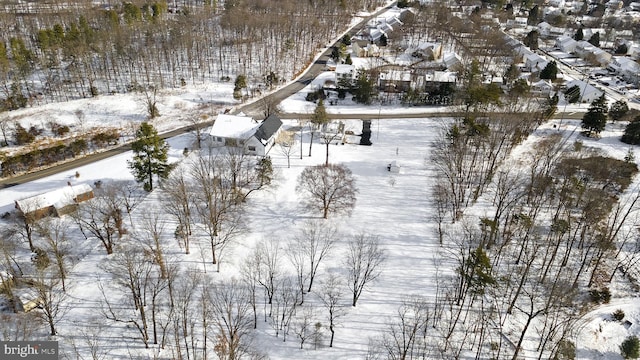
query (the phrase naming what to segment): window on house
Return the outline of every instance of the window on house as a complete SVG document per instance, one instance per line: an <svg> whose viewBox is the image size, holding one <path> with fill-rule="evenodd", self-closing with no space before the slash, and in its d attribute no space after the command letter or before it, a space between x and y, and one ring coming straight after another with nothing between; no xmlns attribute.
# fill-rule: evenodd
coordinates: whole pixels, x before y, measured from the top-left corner
<svg viewBox="0 0 640 360"><path fill-rule="evenodd" d="M248 146L248 150L251 151L256 151L256 147L254 146Z"/></svg>

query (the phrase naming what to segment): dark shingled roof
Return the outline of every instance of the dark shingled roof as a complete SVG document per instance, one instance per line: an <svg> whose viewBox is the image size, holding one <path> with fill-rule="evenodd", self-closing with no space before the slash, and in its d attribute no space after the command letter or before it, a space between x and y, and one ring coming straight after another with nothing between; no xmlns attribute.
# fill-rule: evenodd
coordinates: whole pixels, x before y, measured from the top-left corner
<svg viewBox="0 0 640 360"><path fill-rule="evenodd" d="M255 137L264 142L271 138L280 128L282 126L282 122L277 115L271 114L262 122L255 134Z"/></svg>

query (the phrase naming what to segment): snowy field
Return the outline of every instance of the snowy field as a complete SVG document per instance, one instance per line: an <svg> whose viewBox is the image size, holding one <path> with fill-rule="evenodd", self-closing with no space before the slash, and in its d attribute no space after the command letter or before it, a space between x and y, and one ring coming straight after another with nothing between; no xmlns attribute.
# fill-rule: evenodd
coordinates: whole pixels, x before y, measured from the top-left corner
<svg viewBox="0 0 640 360"><path fill-rule="evenodd" d="M256 340L272 359L311 358L364 358L369 338L378 335L384 328L387 316L391 316L403 300L412 294L430 297L434 280L434 258L437 254L437 247L429 222L428 175L425 164L431 140L438 133L442 121L438 119L402 120L383 120L372 126L372 147L352 144L330 146L330 161L347 165L354 173L359 191L356 208L351 217L338 220L343 237L334 252L334 256L324 265L317 281L321 282L328 272L341 272L340 259L348 236L364 232L379 236L388 252L388 260L385 264L383 274L370 291L364 293L357 307L352 309L346 296L344 304L348 310L337 331L334 349L321 351L301 350L293 337L284 344L275 338L269 325L263 323ZM235 277L247 250L256 242L271 238L278 239L285 243L303 222L318 216L306 212L300 207L295 190L295 179L305 166L318 164L324 161L325 149L320 143L313 144L312 156L308 157L308 143L304 142L304 158L299 160L299 152L293 156L291 168L286 168L286 158L274 149L271 155L278 178L273 189L259 193L249 200L247 219L251 232L240 240L231 253L226 254L219 275L209 263L207 271L215 279ZM84 243L77 247L88 249L84 259L76 265L69 279L71 285L69 309L59 327L59 340L65 342L78 336L77 329L89 328L105 321L96 311L101 297L97 283L106 276L99 268L105 257L103 248L95 240L92 244ZM54 176L39 181L2 190L2 211L8 211L12 200L36 192L65 185L67 181L92 183L97 180L105 182L132 178L125 164L131 156L130 152L94 164L79 168L80 178L75 179L74 172ZM197 249L189 256L182 254L175 241L169 241L172 257L183 265L194 264L200 269L203 263ZM156 192L149 195L133 216L138 219L159 206L157 198L161 193ZM188 135L171 140L171 160L176 161L182 158L182 149L190 141ZM402 166L399 175L387 172L386 165L392 161L396 161ZM119 323L101 330L117 337ZM347 128L359 132L361 121L348 121ZM139 341L125 339L129 347L139 345ZM201 247L207 249L205 240Z"/></svg>

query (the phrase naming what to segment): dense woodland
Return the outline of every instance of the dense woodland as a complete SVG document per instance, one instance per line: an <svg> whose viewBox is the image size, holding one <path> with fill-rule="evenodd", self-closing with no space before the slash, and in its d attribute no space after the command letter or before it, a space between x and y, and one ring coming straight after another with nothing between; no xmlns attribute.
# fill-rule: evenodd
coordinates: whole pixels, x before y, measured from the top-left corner
<svg viewBox="0 0 640 360"><path fill-rule="evenodd" d="M306 66L316 51L345 29L355 11L374 8L382 1L228 1L206 1L104 3L100 5L84 2L5 4L0 22L3 26L0 35L0 75L3 85L5 111L28 105L112 93L146 89L152 86L163 88L206 82L228 81L241 74L246 76L252 89L257 90L269 80L289 80Z"/></svg>

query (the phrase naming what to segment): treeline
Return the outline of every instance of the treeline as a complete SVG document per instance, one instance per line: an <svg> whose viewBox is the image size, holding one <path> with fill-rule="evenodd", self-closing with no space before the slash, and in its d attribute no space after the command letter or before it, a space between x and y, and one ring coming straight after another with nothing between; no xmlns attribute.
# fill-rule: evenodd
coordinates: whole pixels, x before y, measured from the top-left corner
<svg viewBox="0 0 640 360"><path fill-rule="evenodd" d="M288 1L227 1L222 5L216 1L194 2L129 2L96 6L77 3L63 9L41 5L36 13L21 13L19 8L9 9L0 18L0 71L5 110L20 108L30 103L53 102L108 93L120 93L134 90L140 86L173 87L194 83L228 80L239 74L246 75L250 87L259 90L267 81L266 76L274 73L278 79L289 79L306 65L318 49L326 44L348 25L355 11L380 5L381 0L337 1Z"/></svg>

